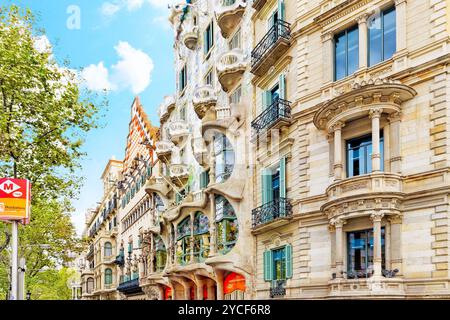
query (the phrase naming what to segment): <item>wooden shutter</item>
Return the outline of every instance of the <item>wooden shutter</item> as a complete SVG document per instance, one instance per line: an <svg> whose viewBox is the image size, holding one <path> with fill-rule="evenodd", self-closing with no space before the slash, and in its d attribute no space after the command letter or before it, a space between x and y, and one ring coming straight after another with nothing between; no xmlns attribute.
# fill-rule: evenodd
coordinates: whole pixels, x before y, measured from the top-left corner
<svg viewBox="0 0 450 320"><path fill-rule="evenodd" d="M285 260L286 270L286 279L288 279L292 278L293 274L293 263L292 250L292 246L289 244L285 246L285 256L286 262Z"/></svg>
<svg viewBox="0 0 450 320"><path fill-rule="evenodd" d="M280 161L280 198L286 198L286 157L283 157Z"/></svg>
<svg viewBox="0 0 450 320"><path fill-rule="evenodd" d="M272 170L270 169L263 169L261 175L262 195L262 203L263 205L268 203L272 201L273 200L272 187Z"/></svg>
<svg viewBox="0 0 450 320"><path fill-rule="evenodd" d="M286 21L285 20L285 7L284 0L278 0L278 20Z"/></svg>
<svg viewBox="0 0 450 320"><path fill-rule="evenodd" d="M268 250L264 252L264 257L263 261L264 265L264 280L267 281L271 281L273 277L273 262L272 251L270 250Z"/></svg>
<svg viewBox="0 0 450 320"><path fill-rule="evenodd" d="M263 111L269 107L272 101L271 100L271 92L269 91L263 91L262 94L262 111Z"/></svg>
<svg viewBox="0 0 450 320"><path fill-rule="evenodd" d="M280 94L279 95L280 99L286 100L286 85L285 76L284 74L280 74L279 79L279 90Z"/></svg>

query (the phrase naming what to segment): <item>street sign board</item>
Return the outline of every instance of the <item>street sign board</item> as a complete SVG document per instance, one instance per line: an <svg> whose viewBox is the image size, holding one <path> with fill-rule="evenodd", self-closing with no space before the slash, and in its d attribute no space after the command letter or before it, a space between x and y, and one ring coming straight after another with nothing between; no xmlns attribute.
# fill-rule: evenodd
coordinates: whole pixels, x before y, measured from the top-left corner
<svg viewBox="0 0 450 320"><path fill-rule="evenodd" d="M30 218L31 196L31 185L29 180L8 178L0 178L0 220L13 221L19 221L25 224L29 223Z"/></svg>

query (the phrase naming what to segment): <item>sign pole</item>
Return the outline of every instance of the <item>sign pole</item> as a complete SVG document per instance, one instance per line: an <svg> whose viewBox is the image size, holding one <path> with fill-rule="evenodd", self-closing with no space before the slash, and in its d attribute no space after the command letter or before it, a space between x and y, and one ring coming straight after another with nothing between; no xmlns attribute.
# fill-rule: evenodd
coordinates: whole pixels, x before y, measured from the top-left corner
<svg viewBox="0 0 450 320"><path fill-rule="evenodd" d="M11 257L12 261L11 264L12 268L11 273L11 294L10 299L13 300L17 300L18 298L17 293L18 295L18 281L17 283L18 277L18 222L13 220L12 225L12 253Z"/></svg>

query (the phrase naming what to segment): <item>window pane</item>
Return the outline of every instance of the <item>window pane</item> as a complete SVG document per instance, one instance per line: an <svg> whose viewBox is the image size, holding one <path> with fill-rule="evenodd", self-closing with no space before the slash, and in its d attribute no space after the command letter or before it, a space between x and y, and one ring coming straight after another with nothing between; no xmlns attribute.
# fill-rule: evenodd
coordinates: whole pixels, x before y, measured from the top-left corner
<svg viewBox="0 0 450 320"><path fill-rule="evenodd" d="M382 61L382 39L381 20L379 16L374 19L370 19L368 24L369 42L369 66L371 66Z"/></svg>
<svg viewBox="0 0 450 320"><path fill-rule="evenodd" d="M391 10L384 12L383 18L384 34L383 44L384 46L384 60L388 59L392 57L396 50L396 16L395 9L391 9Z"/></svg>
<svg viewBox="0 0 450 320"><path fill-rule="evenodd" d="M358 69L359 65L359 35L358 28L354 28L354 29L348 31L348 56L347 61L348 67L347 74L345 75L349 75L353 73Z"/></svg>
<svg viewBox="0 0 450 320"><path fill-rule="evenodd" d="M345 77L346 75L346 40L345 33L343 33L335 37L335 80L338 80Z"/></svg>

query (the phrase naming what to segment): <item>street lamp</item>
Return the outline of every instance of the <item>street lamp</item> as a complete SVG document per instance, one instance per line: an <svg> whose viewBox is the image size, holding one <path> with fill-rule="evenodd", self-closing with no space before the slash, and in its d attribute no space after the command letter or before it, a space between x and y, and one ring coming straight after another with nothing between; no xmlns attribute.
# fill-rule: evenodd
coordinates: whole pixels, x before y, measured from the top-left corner
<svg viewBox="0 0 450 320"><path fill-rule="evenodd" d="M26 300L31 300L31 292L28 290L26 294Z"/></svg>

